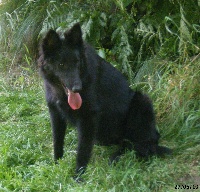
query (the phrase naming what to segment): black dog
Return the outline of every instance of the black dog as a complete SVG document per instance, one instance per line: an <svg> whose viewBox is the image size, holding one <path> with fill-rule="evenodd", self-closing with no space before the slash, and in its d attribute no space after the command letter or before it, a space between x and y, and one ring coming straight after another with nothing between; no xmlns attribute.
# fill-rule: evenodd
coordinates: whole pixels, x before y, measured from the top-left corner
<svg viewBox="0 0 200 192"><path fill-rule="evenodd" d="M39 62L40 70L44 81L46 93L46 99L49 109L53 133L54 155L55 161L63 156L63 145L67 122L71 122L78 128L78 151L77 158L76 173L85 170L91 156L93 145L95 141L103 145L109 145L116 144L120 146L118 151L113 155L112 160L114 160L126 151L124 149L134 149L139 156L146 157L153 155L162 155L166 153L171 153L169 148L158 146L158 141L160 136L155 127L155 119L152 104L148 96L141 93L132 91L121 73L111 65L97 55L93 49L88 44L83 41L80 25L77 23L68 31L64 35L63 39L53 30L49 31L43 41L41 46Z"/></svg>

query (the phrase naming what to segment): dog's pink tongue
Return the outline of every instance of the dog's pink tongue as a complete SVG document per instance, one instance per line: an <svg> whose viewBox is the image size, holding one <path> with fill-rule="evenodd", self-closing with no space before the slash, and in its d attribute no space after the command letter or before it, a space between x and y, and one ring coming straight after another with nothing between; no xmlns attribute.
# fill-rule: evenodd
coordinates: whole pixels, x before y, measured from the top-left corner
<svg viewBox="0 0 200 192"><path fill-rule="evenodd" d="M79 93L75 93L69 90L68 91L68 102L70 106L73 110L76 110L80 108L82 104L82 99Z"/></svg>

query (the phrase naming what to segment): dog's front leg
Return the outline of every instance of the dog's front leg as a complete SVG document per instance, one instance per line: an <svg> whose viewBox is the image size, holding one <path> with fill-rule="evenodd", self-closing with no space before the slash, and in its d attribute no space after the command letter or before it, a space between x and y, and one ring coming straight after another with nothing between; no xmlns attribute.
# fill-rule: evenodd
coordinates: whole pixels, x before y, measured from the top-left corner
<svg viewBox="0 0 200 192"><path fill-rule="evenodd" d="M76 174L79 175L83 174L90 159L94 142L95 128L95 121L93 117L88 117L82 120L81 120L78 126L78 144L76 168Z"/></svg>
<svg viewBox="0 0 200 192"><path fill-rule="evenodd" d="M54 157L55 162L57 162L58 159L62 158L63 154L64 139L66 130L66 121L62 113L61 114L57 107L58 106L52 105L48 105L50 114L52 130L53 139Z"/></svg>

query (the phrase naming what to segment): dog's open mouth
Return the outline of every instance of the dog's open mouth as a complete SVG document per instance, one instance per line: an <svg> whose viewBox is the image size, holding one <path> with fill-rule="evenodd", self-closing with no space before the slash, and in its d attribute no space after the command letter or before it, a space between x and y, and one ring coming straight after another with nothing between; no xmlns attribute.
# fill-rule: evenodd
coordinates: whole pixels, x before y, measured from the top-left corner
<svg viewBox="0 0 200 192"><path fill-rule="evenodd" d="M68 103L73 110L76 110L80 108L82 104L82 99L79 93L75 93L67 88L65 86L65 91L68 96Z"/></svg>

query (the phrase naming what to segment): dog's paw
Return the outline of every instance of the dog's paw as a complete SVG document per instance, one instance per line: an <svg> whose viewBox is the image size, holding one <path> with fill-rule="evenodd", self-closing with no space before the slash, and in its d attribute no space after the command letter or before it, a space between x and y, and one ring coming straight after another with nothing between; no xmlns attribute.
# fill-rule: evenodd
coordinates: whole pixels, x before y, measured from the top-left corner
<svg viewBox="0 0 200 192"><path fill-rule="evenodd" d="M79 167L81 168L76 168L75 175L74 174L73 178L77 183L82 183L84 181L81 176L85 173L86 169L86 167Z"/></svg>
<svg viewBox="0 0 200 192"><path fill-rule="evenodd" d="M84 179L77 175L73 176L74 181L78 183L83 183L84 181Z"/></svg>

